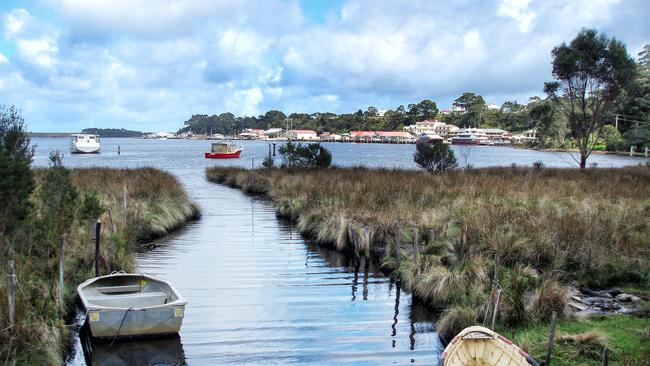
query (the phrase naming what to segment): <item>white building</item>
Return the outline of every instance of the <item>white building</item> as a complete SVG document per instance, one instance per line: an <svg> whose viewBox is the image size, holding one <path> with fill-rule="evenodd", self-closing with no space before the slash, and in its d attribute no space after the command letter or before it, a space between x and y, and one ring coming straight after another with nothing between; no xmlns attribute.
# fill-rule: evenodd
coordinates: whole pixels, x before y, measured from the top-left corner
<svg viewBox="0 0 650 366"><path fill-rule="evenodd" d="M427 135L438 135L442 137L445 137L459 130L457 126L437 121L426 120L424 121L418 122L417 121L415 125L411 125L404 127L405 130L411 132L416 136Z"/></svg>
<svg viewBox="0 0 650 366"><path fill-rule="evenodd" d="M291 131L287 131L286 136L289 140L299 140L312 141L319 140L319 139L316 132L312 130L289 130Z"/></svg>

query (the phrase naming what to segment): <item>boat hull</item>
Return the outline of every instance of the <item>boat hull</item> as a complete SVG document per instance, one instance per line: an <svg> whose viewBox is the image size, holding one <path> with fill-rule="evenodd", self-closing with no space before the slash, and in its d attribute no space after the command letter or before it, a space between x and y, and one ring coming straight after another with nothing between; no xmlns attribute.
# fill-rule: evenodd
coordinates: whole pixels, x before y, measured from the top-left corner
<svg viewBox="0 0 650 366"><path fill-rule="evenodd" d="M114 337L151 336L174 334L179 332L181 327L184 313L184 305L171 305L152 308L130 309L112 309L90 310L88 316L88 323L92 336L97 338Z"/></svg>
<svg viewBox="0 0 650 366"><path fill-rule="evenodd" d="M205 158L208 159L224 159L235 158L239 158L242 151L241 149L240 149L233 152L223 153L219 153L205 152Z"/></svg>
<svg viewBox="0 0 650 366"><path fill-rule="evenodd" d="M174 334L180 331L185 311L186 301L169 282L144 274L134 274L119 273L89 279L77 287L77 292L86 312L86 321L91 335L96 338L139 337L156 336Z"/></svg>
<svg viewBox="0 0 650 366"><path fill-rule="evenodd" d="M98 146L75 146L71 148L71 153L80 154L86 154L99 153L100 151L100 147Z"/></svg>
<svg viewBox="0 0 650 366"><path fill-rule="evenodd" d="M479 140L474 140L466 139L468 140L462 139L452 139L451 142L452 145L478 145L480 144Z"/></svg>
<svg viewBox="0 0 650 366"><path fill-rule="evenodd" d="M522 350L511 341L495 332L480 326L473 326L464 329L448 344L441 356L439 362L439 366L539 366L532 357Z"/></svg>

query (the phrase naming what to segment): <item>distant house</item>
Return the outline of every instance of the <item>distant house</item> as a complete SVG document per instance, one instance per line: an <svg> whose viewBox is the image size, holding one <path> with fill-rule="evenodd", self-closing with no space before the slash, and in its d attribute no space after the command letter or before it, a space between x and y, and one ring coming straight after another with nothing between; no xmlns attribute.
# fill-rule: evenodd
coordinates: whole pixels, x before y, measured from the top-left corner
<svg viewBox="0 0 650 366"><path fill-rule="evenodd" d="M252 129L248 128L250 129L244 129L243 132L238 135L240 139L247 139L252 140L265 139L265 137L264 130L260 129Z"/></svg>
<svg viewBox="0 0 650 366"><path fill-rule="evenodd" d="M319 139L316 132L312 130L291 130L287 131L286 136L289 140L298 140L311 141L315 141Z"/></svg>
<svg viewBox="0 0 650 366"><path fill-rule="evenodd" d="M284 137L285 131L284 129L280 128L271 128L269 129L264 131L264 135L265 135L267 139L274 139Z"/></svg>
<svg viewBox="0 0 650 366"><path fill-rule="evenodd" d="M512 136L512 140L515 144L516 143L537 142L536 131L535 129L531 129L526 131L525 130L524 134Z"/></svg>
<svg viewBox="0 0 650 366"><path fill-rule="evenodd" d="M381 141L387 143L399 143L414 142L416 139L412 134L406 131L378 131L377 134Z"/></svg>
<svg viewBox="0 0 650 366"><path fill-rule="evenodd" d="M368 143L372 142L395 143L399 143L414 142L416 139L412 134L406 131L350 131L350 140L354 142L363 142Z"/></svg>
<svg viewBox="0 0 650 366"><path fill-rule="evenodd" d="M411 125L404 127L404 130L408 131L412 133L416 136L429 135L439 135L443 137L446 137L454 132L458 131L458 127L454 125L448 124L434 120L424 120L416 123L415 125Z"/></svg>

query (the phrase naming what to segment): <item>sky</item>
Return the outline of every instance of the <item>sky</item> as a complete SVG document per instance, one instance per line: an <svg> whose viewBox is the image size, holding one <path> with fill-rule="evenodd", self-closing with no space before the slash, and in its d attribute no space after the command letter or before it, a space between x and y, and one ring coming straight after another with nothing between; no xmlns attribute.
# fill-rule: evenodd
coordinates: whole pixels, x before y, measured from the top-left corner
<svg viewBox="0 0 650 366"><path fill-rule="evenodd" d="M191 115L231 112L238 116L260 115L271 109L302 113L326 112L347 113L373 106L379 109L391 109L430 98L442 109L448 108L464 91L482 94L487 102L499 105L510 99L525 104L529 97L542 94L543 82L551 80L551 49L563 42L570 42L583 27L592 28L623 41L633 58L650 39L650 3L646 0L466 0L446 1L420 0L95 0L0 0L0 105L15 105L22 113L31 132L75 132L87 127L122 128L144 131L177 131Z"/></svg>

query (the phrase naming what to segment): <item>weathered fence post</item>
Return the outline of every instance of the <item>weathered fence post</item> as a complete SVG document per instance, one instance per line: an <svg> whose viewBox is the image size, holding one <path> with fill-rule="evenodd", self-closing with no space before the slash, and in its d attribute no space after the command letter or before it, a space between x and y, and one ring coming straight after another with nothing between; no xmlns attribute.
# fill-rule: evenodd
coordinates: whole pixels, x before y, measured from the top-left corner
<svg viewBox="0 0 650 366"><path fill-rule="evenodd" d="M124 182L123 195L123 229L125 229L127 225L127 213L128 215L127 206L127 196L128 194L126 181Z"/></svg>
<svg viewBox="0 0 650 366"><path fill-rule="evenodd" d="M269 161L272 157L271 144L269 144L269 153L268 157L269 155Z"/></svg>
<svg viewBox="0 0 650 366"><path fill-rule="evenodd" d="M629 156L632 157L634 152L634 145L630 146Z"/></svg>
<svg viewBox="0 0 650 366"><path fill-rule="evenodd" d="M117 152L119 156L121 153L121 149L119 144L118 146L118 151Z"/></svg>
<svg viewBox="0 0 650 366"><path fill-rule="evenodd" d="M271 145L273 145L273 154L271 155L276 156L276 144L275 142Z"/></svg>
<svg viewBox="0 0 650 366"><path fill-rule="evenodd" d="M551 324L549 338L547 347L547 351L545 363L545 366L550 366L551 364L552 351L554 343L555 338L556 324L557 312L553 310L552 315Z"/></svg>
<svg viewBox="0 0 650 366"><path fill-rule="evenodd" d="M65 251L65 247L67 243L67 234L63 234L61 238L60 244L59 277L59 302L61 313L63 313L64 309L64 283Z"/></svg>
<svg viewBox="0 0 650 366"><path fill-rule="evenodd" d="M419 246L419 233L418 226L416 225L414 225L413 232L413 243L415 252L415 256L416 258L419 257L419 251L420 253Z"/></svg>
<svg viewBox="0 0 650 366"><path fill-rule="evenodd" d="M15 332L15 309L16 301L15 303L16 287L16 283L15 264L14 260L8 260L7 275L8 302L8 317L10 330L12 333Z"/></svg>
<svg viewBox="0 0 650 366"><path fill-rule="evenodd" d="M491 325L491 330L494 330L496 326L496 323L498 316L500 302L501 292L502 294L502 289L497 290L497 294L493 311Z"/></svg>
<svg viewBox="0 0 650 366"><path fill-rule="evenodd" d="M647 145L645 148L645 150L644 154L647 159L648 156L648 151L649 149Z"/></svg>
<svg viewBox="0 0 650 366"><path fill-rule="evenodd" d="M399 267L401 259L400 240L400 230L399 225L398 225L395 230L394 241L394 245L395 257L397 264L398 268Z"/></svg>
<svg viewBox="0 0 650 366"><path fill-rule="evenodd" d="M95 226L95 276L98 277L100 276L99 262L100 254L100 244L101 222L97 219Z"/></svg>
<svg viewBox="0 0 650 366"><path fill-rule="evenodd" d="M254 168L254 157L251 157L251 170L255 169Z"/></svg>
<svg viewBox="0 0 650 366"><path fill-rule="evenodd" d="M609 350L606 346L603 351L603 356L602 365L604 366L608 366L609 356Z"/></svg>

